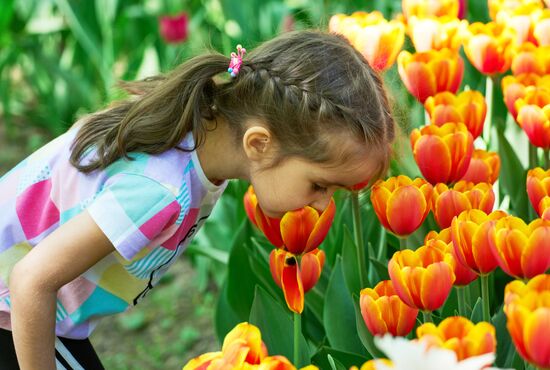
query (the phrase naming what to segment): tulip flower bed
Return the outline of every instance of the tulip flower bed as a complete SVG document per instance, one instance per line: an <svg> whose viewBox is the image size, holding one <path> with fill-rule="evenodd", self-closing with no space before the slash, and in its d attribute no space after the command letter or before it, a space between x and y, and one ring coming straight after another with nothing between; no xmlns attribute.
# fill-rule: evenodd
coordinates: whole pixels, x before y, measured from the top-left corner
<svg viewBox="0 0 550 370"><path fill-rule="evenodd" d="M402 0L403 15L389 22L378 12L333 15L329 25L331 31L343 34L381 74L395 63L403 85L424 109L424 123L410 122L409 140L396 143L403 155L393 161L388 178L337 193L325 211L308 207L287 212L280 220L264 215L251 187L243 197L247 216L233 237L228 272L217 307L216 328L220 341L225 337L221 352L206 354L189 362L184 369L213 369L224 368L293 369L301 367L328 369L478 369L490 367L522 369L550 369L550 340L545 335L550 325L550 226L550 12L541 1L487 1L492 21L468 23L458 17L463 2L448 0L442 1ZM402 50L406 34L411 40L414 50ZM255 333L253 342L246 326Z"/></svg>

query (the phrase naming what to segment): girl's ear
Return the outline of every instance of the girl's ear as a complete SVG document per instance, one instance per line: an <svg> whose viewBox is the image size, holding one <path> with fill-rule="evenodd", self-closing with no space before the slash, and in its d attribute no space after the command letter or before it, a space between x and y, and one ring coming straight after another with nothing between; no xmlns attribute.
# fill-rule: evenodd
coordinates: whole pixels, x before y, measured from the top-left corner
<svg viewBox="0 0 550 370"><path fill-rule="evenodd" d="M273 137L268 129L262 126L254 125L247 128L243 136L243 148L248 159L255 161L261 161L267 159L272 158L275 149Z"/></svg>

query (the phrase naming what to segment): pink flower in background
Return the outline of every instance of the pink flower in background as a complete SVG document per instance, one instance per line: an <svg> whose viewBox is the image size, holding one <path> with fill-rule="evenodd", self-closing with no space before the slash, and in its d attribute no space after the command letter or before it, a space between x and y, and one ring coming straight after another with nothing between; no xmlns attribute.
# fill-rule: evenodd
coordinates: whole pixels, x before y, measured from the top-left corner
<svg viewBox="0 0 550 370"><path fill-rule="evenodd" d="M188 24L189 22L187 13L182 12L177 15L173 16L161 16L159 19L159 28L160 34L163 40L167 43L174 43L172 44L181 43L187 40L188 32Z"/></svg>

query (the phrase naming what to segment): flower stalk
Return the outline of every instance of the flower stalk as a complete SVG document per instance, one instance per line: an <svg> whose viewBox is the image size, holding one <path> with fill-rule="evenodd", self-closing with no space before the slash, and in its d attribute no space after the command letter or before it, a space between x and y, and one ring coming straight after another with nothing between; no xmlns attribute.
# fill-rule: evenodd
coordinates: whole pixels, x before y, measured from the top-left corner
<svg viewBox="0 0 550 370"><path fill-rule="evenodd" d="M297 366L298 366L300 349L299 342L301 331L301 314L294 312L294 333L293 354L293 363Z"/></svg>
<svg viewBox="0 0 550 370"><path fill-rule="evenodd" d="M459 315L462 316L466 317L467 315L466 311L465 292L466 287L456 287L458 304Z"/></svg>
<svg viewBox="0 0 550 370"><path fill-rule="evenodd" d="M483 138L486 144L487 151L490 147L491 133L491 129L493 106L493 96L494 82L492 76L486 76L486 86L485 95L487 107L487 111L483 129Z"/></svg>
<svg viewBox="0 0 550 370"><path fill-rule="evenodd" d="M360 209L359 198L359 194L356 190L351 192L353 219L354 232L356 251L360 282L362 287L364 287L368 285L367 279L365 274L367 270L366 265L365 246L363 238L362 229L363 231Z"/></svg>
<svg viewBox="0 0 550 370"><path fill-rule="evenodd" d="M483 320L487 322L490 322L490 317L489 296L489 274L485 274L480 276L481 283L482 297L482 304Z"/></svg>
<svg viewBox="0 0 550 370"><path fill-rule="evenodd" d="M433 320L432 315L430 311L422 311L423 315L424 323L433 323Z"/></svg>

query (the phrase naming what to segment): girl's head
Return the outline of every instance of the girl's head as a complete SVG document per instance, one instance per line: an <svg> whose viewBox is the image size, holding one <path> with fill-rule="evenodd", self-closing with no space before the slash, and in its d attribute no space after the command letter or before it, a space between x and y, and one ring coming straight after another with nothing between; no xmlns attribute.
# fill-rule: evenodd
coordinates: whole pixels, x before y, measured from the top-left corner
<svg viewBox="0 0 550 370"><path fill-rule="evenodd" d="M388 166L394 133L394 125L381 79L370 67L365 59L341 36L314 31L297 31L283 34L257 47L246 55L239 73L234 79L227 73L230 57L215 53L198 56L182 64L167 76L127 84L127 88L138 93L138 97L91 117L82 127L75 143L71 160L79 169L87 171L104 167L133 151L159 153L178 145L186 133L193 130L197 145L201 145L206 135L206 122L221 120L228 125L233 135L234 145L244 145L246 154L246 134L251 127L264 127L271 145L269 165L252 166L250 178L262 205L262 185L258 182L262 172L274 170L290 160L308 163L337 173L325 187L330 187L334 184L352 185L352 181L360 182L383 173ZM97 146L97 160L85 164L78 164L86 148ZM338 180L346 172L350 172L346 182Z"/></svg>

